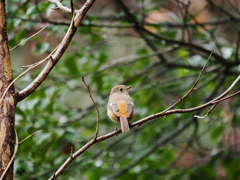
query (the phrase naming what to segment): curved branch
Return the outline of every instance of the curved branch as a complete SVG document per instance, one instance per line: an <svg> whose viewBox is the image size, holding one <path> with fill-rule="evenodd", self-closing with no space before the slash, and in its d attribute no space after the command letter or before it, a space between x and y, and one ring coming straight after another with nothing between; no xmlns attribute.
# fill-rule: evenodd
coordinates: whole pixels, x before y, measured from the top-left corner
<svg viewBox="0 0 240 180"><path fill-rule="evenodd" d="M19 92L18 91L17 100L18 102L22 100L28 96L36 90L46 78L55 66L59 60L60 59L70 43L75 33L83 18L95 1L96 0L87 0L80 10L78 10L75 16L75 18L73 17L71 24L68 31L62 41L59 45L54 53L49 57L50 59L44 68L41 72L35 79L35 80L24 89Z"/></svg>

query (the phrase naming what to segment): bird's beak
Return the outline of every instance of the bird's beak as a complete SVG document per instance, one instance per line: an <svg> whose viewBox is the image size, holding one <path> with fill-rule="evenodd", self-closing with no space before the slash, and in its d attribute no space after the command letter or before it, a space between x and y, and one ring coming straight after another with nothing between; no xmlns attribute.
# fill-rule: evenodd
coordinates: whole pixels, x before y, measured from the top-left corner
<svg viewBox="0 0 240 180"><path fill-rule="evenodd" d="M132 86L128 86L127 89L129 89L133 86L131 85Z"/></svg>

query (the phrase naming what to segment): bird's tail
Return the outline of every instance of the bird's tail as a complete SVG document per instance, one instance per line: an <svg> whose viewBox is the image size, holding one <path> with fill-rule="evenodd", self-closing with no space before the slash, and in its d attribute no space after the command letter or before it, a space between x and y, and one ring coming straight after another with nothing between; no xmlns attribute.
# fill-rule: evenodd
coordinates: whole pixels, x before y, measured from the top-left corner
<svg viewBox="0 0 240 180"><path fill-rule="evenodd" d="M120 121L121 127L123 133L126 132L130 131L130 129L128 121L126 117L120 117Z"/></svg>

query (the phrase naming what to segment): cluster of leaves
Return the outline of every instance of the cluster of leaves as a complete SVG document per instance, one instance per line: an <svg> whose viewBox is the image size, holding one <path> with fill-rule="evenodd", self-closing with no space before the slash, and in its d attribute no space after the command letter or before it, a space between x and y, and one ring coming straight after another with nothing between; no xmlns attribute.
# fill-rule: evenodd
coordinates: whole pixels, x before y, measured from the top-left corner
<svg viewBox="0 0 240 180"><path fill-rule="evenodd" d="M153 1L139 13L138 8L131 10L127 5L128 11L135 20L135 24L122 8L115 10L114 6L118 1L112 1L109 5L110 9L107 15L97 6L89 14L78 31L69 48L48 78L38 90L17 105L16 128L20 140L37 131L42 130L19 145L19 149L15 161L15 173L16 179L45 179L51 176L56 168L58 168L73 151L80 148L87 142L94 137L97 115L86 88L80 78L84 76L91 89L93 97L97 103L100 114L100 121L99 134L102 135L114 130L115 124L110 121L106 114L106 106L110 89L115 85L119 84L134 85L130 92L136 106L136 114L134 121L163 110L183 96L192 86L211 51L204 48L209 47L219 56L213 56L195 91L176 107L185 108L195 107L215 97L226 89L236 77L239 63L237 48L230 46L233 42L216 43L212 38L214 34L214 28L204 31L199 30L205 25L184 26L174 29L168 29L167 23L150 25L151 31L140 26L143 16L155 11L161 5L159 1ZM204 115L208 110L185 114L175 114L150 121L137 128L133 128L129 133L120 135L96 144L75 160L58 179L124 179L173 179L216 179L221 175L229 179L236 179L240 177L239 148L237 141L239 137L237 134L240 123L238 106L239 98L235 98L216 107L206 119L193 119L194 115ZM40 60L41 55L46 55L56 44L62 38L67 27L65 21L70 22L70 16L60 12L58 21L52 19L54 5L48 2L33 3L26 0L21 2L17 1L8 2L8 20L9 46L13 47L25 39L45 22L49 24L45 35L41 34L33 39L36 43L24 46L12 52L14 70L17 75L20 71L21 62L31 63ZM41 69L40 66L16 82L16 87L21 90L36 77ZM191 23L196 14L189 14L184 17L179 16L185 25ZM187 41L179 37L183 31L193 35ZM27 50L29 56L18 55ZM24 61L27 56L38 59L28 59L29 62ZM136 0L135 5L140 7L141 3ZM181 129L178 134L172 135Z"/></svg>

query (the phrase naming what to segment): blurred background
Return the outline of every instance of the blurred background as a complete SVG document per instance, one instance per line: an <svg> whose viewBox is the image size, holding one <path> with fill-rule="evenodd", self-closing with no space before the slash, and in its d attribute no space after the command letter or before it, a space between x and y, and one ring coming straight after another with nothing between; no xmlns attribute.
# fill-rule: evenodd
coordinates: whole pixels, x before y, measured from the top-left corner
<svg viewBox="0 0 240 180"><path fill-rule="evenodd" d="M89 85L94 99L100 112L100 119L99 136L111 132L115 129L115 124L107 117L106 106L111 88L117 84L133 85L129 93L135 102L136 114L133 122L168 108L180 98L192 87L212 51L212 56L198 84L197 89L174 108L180 109L196 107L216 97L222 93L229 87L239 74L240 14L240 2L236 0L201 0L197 1L185 0L97 0L84 19L67 50L50 75L37 91L17 105L16 127L20 141L36 131L43 130L22 143L19 147L15 160L15 179L20 180L39 180L49 178L53 173L70 155L72 146L76 151L94 137L97 115L86 87L82 81L82 75ZM147 179L168 180L235 180L240 179L240 138L239 95L216 105L215 109L205 118L201 119L194 118L194 115L204 116L208 111L210 107L202 110L184 114L173 114L166 117L160 117L134 128L128 133L121 134L94 145L80 156L74 160L58 179L80 180L131 179L143 180ZM43 0L12 0L7 2L7 23L9 38L9 46L12 48L44 27L48 26L46 30L11 52L11 58L15 77L22 72L21 66L35 63L43 59L62 41L71 21L71 15L56 9L55 5ZM26 74L15 83L18 90L25 88L39 73L44 65ZM80 9L85 0L74 1L74 9ZM64 0L63 5L70 7L70 1ZM238 91L240 87L238 83L232 92Z"/></svg>

